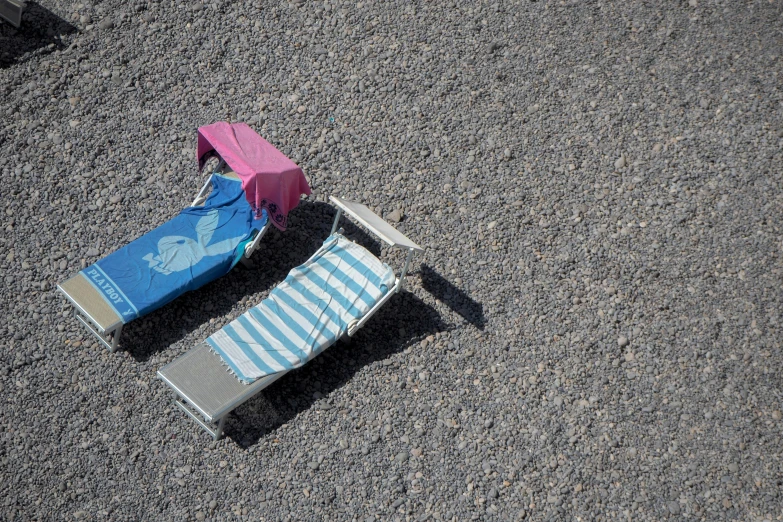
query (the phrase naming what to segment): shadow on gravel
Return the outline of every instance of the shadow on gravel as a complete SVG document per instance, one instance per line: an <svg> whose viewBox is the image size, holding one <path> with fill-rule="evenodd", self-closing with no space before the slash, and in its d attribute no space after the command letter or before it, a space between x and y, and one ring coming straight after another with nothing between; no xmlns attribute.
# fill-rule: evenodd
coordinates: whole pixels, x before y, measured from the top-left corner
<svg viewBox="0 0 783 522"><path fill-rule="evenodd" d="M239 264L227 275L195 291L183 295L178 299L158 310L125 326L123 330L120 349L125 350L138 362L146 361L153 355L170 347L213 318L226 316L244 296L263 291L273 285L278 270L270 270L255 257L262 253L259 249L254 255L256 263L250 270ZM213 333L218 328L213 328L207 334Z"/></svg>
<svg viewBox="0 0 783 522"><path fill-rule="evenodd" d="M253 399L233 412L227 419L226 435L245 449L252 447L263 437L296 418L300 413L313 407L328 409L335 407L322 399L346 383L361 369L378 361L383 361L384 367L390 363L389 357L420 341L427 336L449 329L435 310L411 293L404 291L394 297L348 342L339 342L301 368L291 372ZM377 379L383 383L385 374L398 372L394 370L373 369ZM390 382L384 386L398 387L401 382Z"/></svg>
<svg viewBox="0 0 783 522"><path fill-rule="evenodd" d="M427 265L422 265L420 271L422 286L437 299L445 304L471 324L480 330L483 330L486 324L486 319L483 312L483 307L481 303L475 301L464 292Z"/></svg>
<svg viewBox="0 0 783 522"><path fill-rule="evenodd" d="M62 37L77 32L77 28L37 3L28 1L22 15L22 23L18 30L5 21L0 21L0 69L7 68L16 63L19 58L28 53L47 48L43 53L48 53L63 47Z"/></svg>
<svg viewBox="0 0 783 522"><path fill-rule="evenodd" d="M291 213L288 229L282 233L273 228L262 240L259 248L253 255L251 269L239 264L228 274L193 292L188 293L162 308L128 324L124 329L120 349L126 350L135 360L141 362L176 343L213 318L223 318L246 296L267 290L283 280L291 269L302 264L319 248L330 232L335 210L332 206L321 202L311 202L305 200ZM377 240L344 218L341 222L345 235L379 256L381 248ZM208 328L206 335L210 335L219 328ZM258 302L251 302L247 307L254 306Z"/></svg>

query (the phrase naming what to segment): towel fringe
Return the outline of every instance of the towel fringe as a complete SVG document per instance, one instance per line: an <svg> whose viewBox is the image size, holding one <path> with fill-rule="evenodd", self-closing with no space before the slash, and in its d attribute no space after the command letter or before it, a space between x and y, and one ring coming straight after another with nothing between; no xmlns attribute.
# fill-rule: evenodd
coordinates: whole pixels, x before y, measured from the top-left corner
<svg viewBox="0 0 783 522"><path fill-rule="evenodd" d="M252 382L246 382L240 378L232 368L227 364L223 358L209 343L206 343L211 353L217 356L220 361L222 366L224 366L227 373L229 373L237 379L241 384L246 385L252 384Z"/></svg>

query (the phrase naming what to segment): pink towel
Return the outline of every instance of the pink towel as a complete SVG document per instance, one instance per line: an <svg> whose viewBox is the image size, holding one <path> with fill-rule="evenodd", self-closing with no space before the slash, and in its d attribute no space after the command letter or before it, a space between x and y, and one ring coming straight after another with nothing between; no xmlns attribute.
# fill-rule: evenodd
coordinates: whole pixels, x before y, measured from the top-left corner
<svg viewBox="0 0 783 522"><path fill-rule="evenodd" d="M219 155L241 179L246 197L257 217L261 215L262 209L266 209L273 224L281 230L286 229L288 212L298 205L301 194L310 194L311 190L301 169L297 165L260 136L245 123L236 123L219 122L198 128L198 143L197 156L201 170L206 160L205 155L212 150L216 151Z"/></svg>

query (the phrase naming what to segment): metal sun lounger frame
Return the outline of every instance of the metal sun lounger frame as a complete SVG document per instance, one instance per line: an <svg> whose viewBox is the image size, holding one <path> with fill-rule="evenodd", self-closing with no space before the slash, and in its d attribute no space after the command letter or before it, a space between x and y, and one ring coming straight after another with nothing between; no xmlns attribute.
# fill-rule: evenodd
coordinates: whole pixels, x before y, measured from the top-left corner
<svg viewBox="0 0 783 522"><path fill-rule="evenodd" d="M58 290L74 306L74 315L100 343L112 352L118 350L120 338L124 324L119 316L105 302L100 294L91 285L77 275L56 286ZM201 206L206 201L213 175L220 171L223 176L239 179L233 172L224 170L225 162L221 161L207 180L190 206ZM257 248L261 240L271 226L269 218L264 226L258 231L251 242L246 245L241 261L245 263Z"/></svg>
<svg viewBox="0 0 783 522"><path fill-rule="evenodd" d="M26 6L25 2L18 0L0 0L0 17L18 29L21 24L23 11Z"/></svg>
<svg viewBox="0 0 783 522"><path fill-rule="evenodd" d="M173 403L210 434L215 441L222 437L227 415L287 373L287 370L263 377L249 385L243 384L225 368L219 355L214 353L206 342L202 342L158 371L157 376L177 394ZM406 260L399 277L395 279L395 285L357 322L349 327L347 335L352 336L395 294L403 289L405 276L414 253L424 250L363 205L347 201L330 195L330 200L338 207L331 233L336 233L342 213L348 214L390 246L407 250Z"/></svg>

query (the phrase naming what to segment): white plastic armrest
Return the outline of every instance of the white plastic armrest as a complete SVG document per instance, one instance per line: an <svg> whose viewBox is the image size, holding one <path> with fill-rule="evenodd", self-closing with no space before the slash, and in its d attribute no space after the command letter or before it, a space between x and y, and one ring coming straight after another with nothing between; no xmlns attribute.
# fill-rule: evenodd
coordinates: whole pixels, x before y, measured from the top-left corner
<svg viewBox="0 0 783 522"><path fill-rule="evenodd" d="M252 254L258 247L260 241L267 231L269 229L270 223L268 220L263 227L257 232L253 240L245 246L244 257L249 258Z"/></svg>

